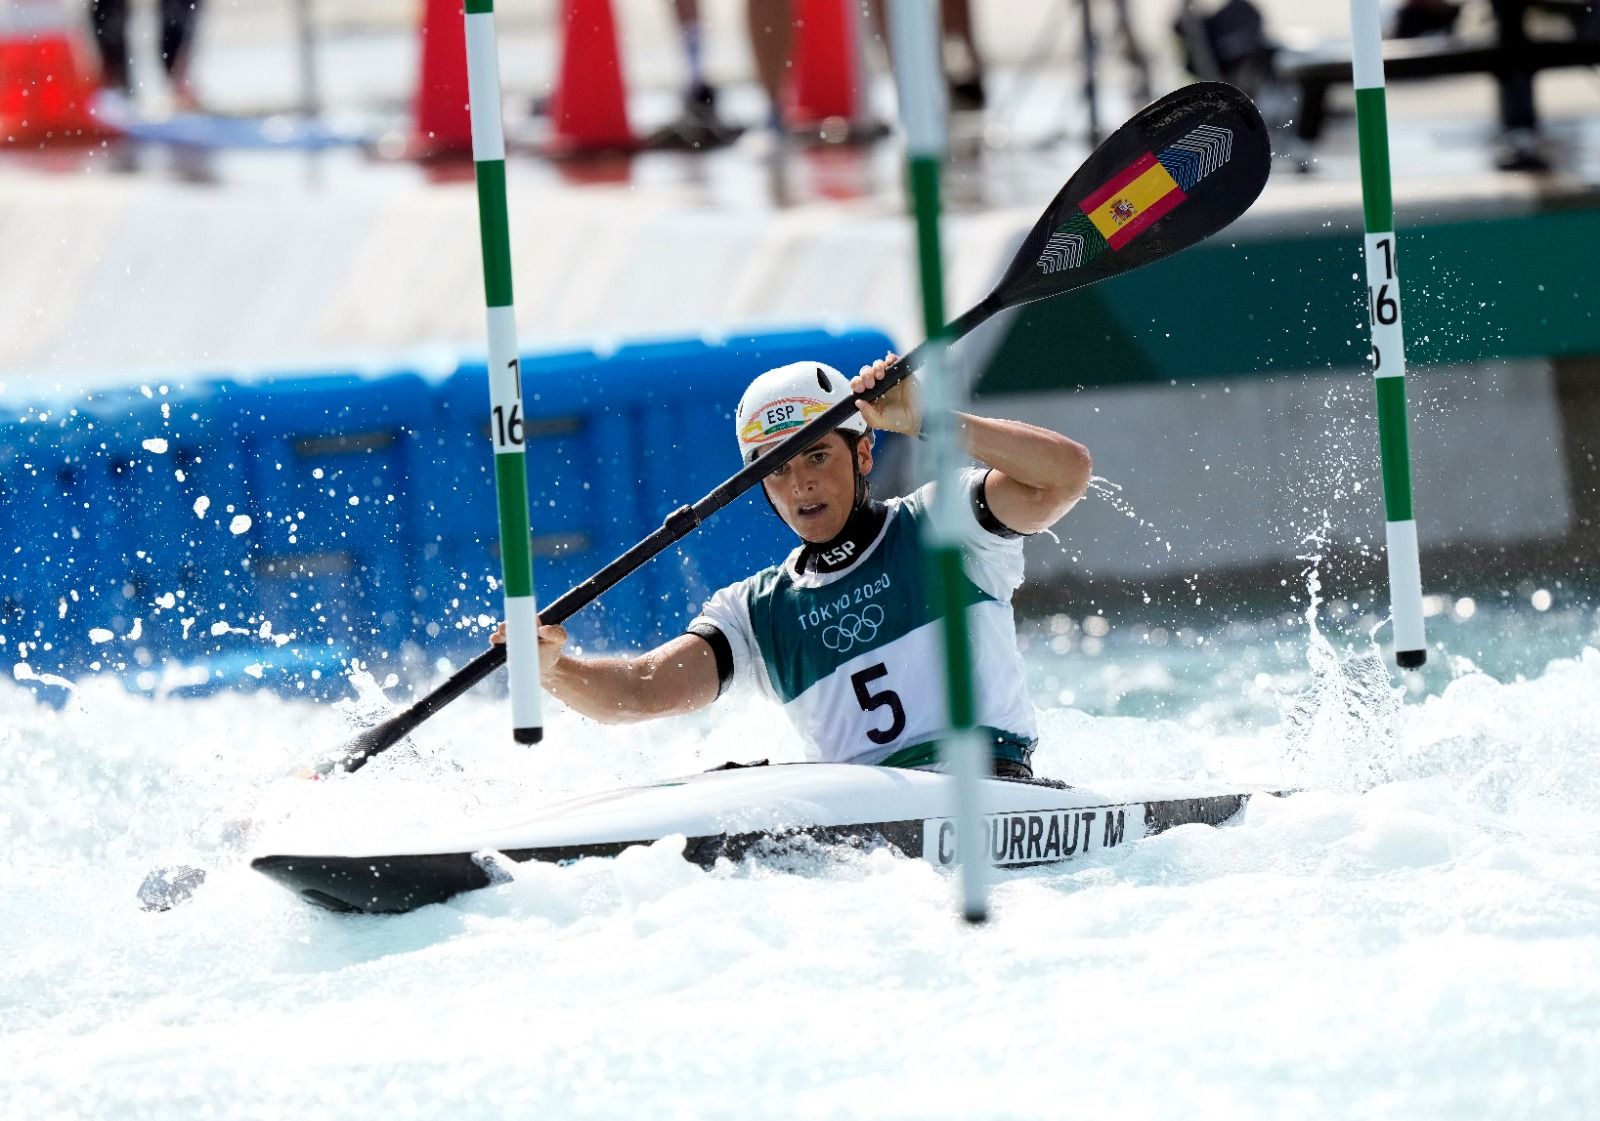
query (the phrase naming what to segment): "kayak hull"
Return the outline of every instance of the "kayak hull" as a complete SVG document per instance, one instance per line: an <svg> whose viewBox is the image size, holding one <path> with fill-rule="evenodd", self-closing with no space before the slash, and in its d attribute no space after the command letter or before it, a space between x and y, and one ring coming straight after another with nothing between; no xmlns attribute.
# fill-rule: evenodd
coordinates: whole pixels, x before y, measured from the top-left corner
<svg viewBox="0 0 1600 1121"><path fill-rule="evenodd" d="M947 868L957 863L952 778L938 773L835 764L786 764L716 771L559 803L522 822L468 834L431 838L411 836L396 844L370 846L364 851L280 853L258 856L251 866L315 905L339 912L398 913L446 900L501 879L500 860L560 863L607 856L675 834L686 837L684 858L702 867L819 844L885 848ZM987 853L995 866L1021 867L1056 863L1111 849L1183 824L1219 825L1238 814L1253 792L1211 783L1116 784L1088 790L1057 783L986 779L979 784Z"/></svg>

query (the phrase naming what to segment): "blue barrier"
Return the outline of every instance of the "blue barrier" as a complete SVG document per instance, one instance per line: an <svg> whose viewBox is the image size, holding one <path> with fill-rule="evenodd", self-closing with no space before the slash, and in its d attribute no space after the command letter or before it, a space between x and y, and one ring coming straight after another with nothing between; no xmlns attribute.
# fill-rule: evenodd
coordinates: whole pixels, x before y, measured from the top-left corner
<svg viewBox="0 0 1600 1121"><path fill-rule="evenodd" d="M116 671L137 688L186 692L253 686L320 692L336 685L350 657L393 666L471 656L486 641L482 623L500 616L498 539L484 364L467 361L440 382L402 370L374 377L339 371L236 382L217 377L172 393L124 390L48 404L0 420L0 659L57 676ZM711 342L695 339L633 343L603 354L585 349L523 357L531 517L538 599L547 603L655 529L670 510L707 492L739 466L731 414L744 385L764 368L812 357L850 371L891 347L880 331L777 331ZM713 590L775 560L792 542L758 495L742 499L572 620L574 639L591 649L640 648L677 633Z"/></svg>

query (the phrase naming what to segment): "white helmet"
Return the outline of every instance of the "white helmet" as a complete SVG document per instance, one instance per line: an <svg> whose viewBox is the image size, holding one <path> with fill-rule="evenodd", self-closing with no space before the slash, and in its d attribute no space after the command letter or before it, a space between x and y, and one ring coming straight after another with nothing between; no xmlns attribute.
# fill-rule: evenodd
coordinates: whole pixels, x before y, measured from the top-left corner
<svg viewBox="0 0 1600 1121"><path fill-rule="evenodd" d="M736 414L736 431L742 460L748 464L762 450L793 432L837 402L852 397L849 381L834 367L815 361L802 361L769 370L752 381L740 400ZM856 434L865 434L870 431L865 418L857 411L837 427Z"/></svg>

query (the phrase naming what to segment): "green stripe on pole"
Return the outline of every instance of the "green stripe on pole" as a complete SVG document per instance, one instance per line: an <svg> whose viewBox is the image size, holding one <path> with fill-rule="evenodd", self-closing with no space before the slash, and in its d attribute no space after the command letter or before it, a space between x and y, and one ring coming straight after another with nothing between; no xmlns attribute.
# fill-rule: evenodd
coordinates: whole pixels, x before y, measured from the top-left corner
<svg viewBox="0 0 1600 1121"><path fill-rule="evenodd" d="M492 14L494 9L493 0L465 0L464 9L466 15L483 14Z"/></svg>
<svg viewBox="0 0 1600 1121"><path fill-rule="evenodd" d="M1364 225L1368 232L1377 233L1393 232L1394 226L1385 90L1382 86L1356 90L1359 155L1363 200Z"/></svg>
<svg viewBox="0 0 1600 1121"><path fill-rule="evenodd" d="M1374 379L1377 408L1386 517L1387 521L1409 521L1413 518L1405 382L1404 377L1386 377Z"/></svg>
<svg viewBox="0 0 1600 1121"><path fill-rule="evenodd" d="M476 175L486 303L488 307L507 307L513 303L512 274L508 221L508 208L504 160L478 162Z"/></svg>
<svg viewBox="0 0 1600 1121"><path fill-rule="evenodd" d="M942 258L939 228L940 202L940 166L937 158L920 156L909 159L909 175L916 226L919 272L925 333L930 338L938 337L943 331L945 320L942 275Z"/></svg>
<svg viewBox="0 0 1600 1121"><path fill-rule="evenodd" d="M533 588L531 550L531 539L525 455L518 453L495 454L496 486L500 509L500 528L502 541L512 547L501 549L506 596L514 597L530 596ZM529 543L527 547L513 547L523 541Z"/></svg>

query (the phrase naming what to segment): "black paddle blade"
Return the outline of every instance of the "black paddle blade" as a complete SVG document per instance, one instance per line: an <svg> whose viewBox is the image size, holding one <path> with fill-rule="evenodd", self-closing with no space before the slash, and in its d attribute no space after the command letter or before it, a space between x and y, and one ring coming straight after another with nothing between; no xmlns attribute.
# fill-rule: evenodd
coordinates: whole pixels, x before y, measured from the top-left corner
<svg viewBox="0 0 1600 1121"><path fill-rule="evenodd" d="M319 775L326 776L340 771L351 773L361 768L371 758L389 749L408 735L421 720L410 708L372 728L363 731L345 745L338 756L324 759L315 769Z"/></svg>
<svg viewBox="0 0 1600 1121"><path fill-rule="evenodd" d="M1246 94L1225 83L1198 83L1177 90L1146 107L1109 137L1071 178L1032 229L988 300L1002 307L1018 306L1092 284L1176 253L1221 230L1246 211L1264 188L1270 168L1270 139L1259 112Z"/></svg>

